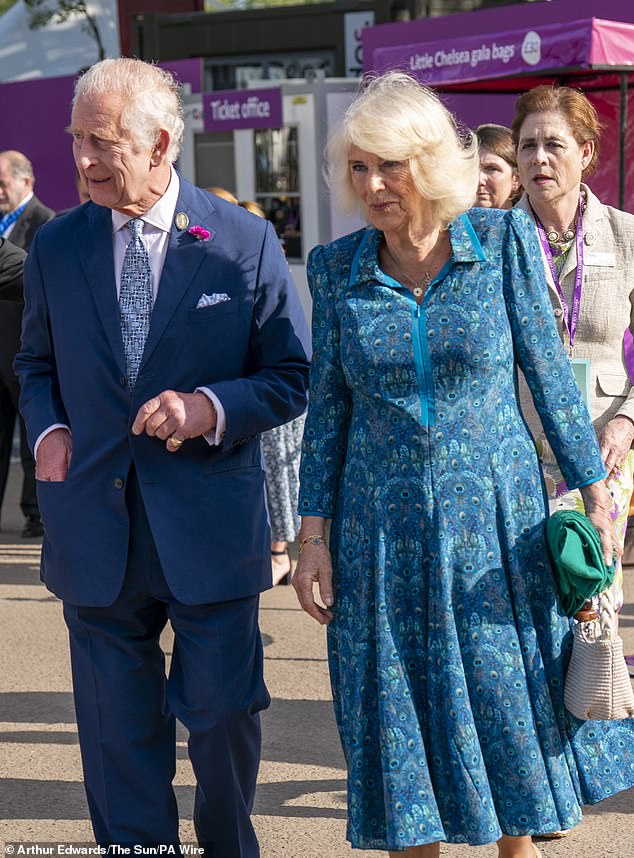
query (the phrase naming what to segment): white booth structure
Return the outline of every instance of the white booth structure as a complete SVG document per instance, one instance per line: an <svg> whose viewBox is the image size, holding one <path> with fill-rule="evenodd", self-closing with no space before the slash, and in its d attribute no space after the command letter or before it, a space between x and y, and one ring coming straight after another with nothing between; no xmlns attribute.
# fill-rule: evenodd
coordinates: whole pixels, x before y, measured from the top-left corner
<svg viewBox="0 0 634 858"><path fill-rule="evenodd" d="M266 90L251 88L241 90L185 95L185 139L178 168L185 177L201 187L221 186L232 192L241 200L252 200L260 204L274 225L282 243L306 313L310 318L310 301L305 272L306 257L311 248L358 228L363 223L358 219L344 216L333 203L322 175L323 153L328 131L339 118L358 91L358 81L345 79L328 79L316 74L305 80L284 80Z"/></svg>

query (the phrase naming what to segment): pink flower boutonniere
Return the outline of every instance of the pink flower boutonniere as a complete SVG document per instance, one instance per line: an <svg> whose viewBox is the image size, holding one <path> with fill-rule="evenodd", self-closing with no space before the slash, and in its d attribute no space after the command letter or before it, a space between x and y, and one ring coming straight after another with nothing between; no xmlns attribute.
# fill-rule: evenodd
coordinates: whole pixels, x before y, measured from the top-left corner
<svg viewBox="0 0 634 858"><path fill-rule="evenodd" d="M211 234L209 230L200 225L196 225L189 228L188 233L198 240L201 241L207 241L210 237Z"/></svg>

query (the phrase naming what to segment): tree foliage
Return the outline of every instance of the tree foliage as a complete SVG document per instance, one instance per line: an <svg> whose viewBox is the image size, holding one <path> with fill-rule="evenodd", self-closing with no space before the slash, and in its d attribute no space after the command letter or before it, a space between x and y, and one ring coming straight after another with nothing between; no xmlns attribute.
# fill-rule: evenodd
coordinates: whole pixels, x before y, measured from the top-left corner
<svg viewBox="0 0 634 858"><path fill-rule="evenodd" d="M105 58L105 51L96 19L88 10L85 0L24 0L29 16L29 28L34 29L39 29L47 25L51 22L58 23L64 23L70 18L76 16L83 17L81 29L96 41L100 60Z"/></svg>

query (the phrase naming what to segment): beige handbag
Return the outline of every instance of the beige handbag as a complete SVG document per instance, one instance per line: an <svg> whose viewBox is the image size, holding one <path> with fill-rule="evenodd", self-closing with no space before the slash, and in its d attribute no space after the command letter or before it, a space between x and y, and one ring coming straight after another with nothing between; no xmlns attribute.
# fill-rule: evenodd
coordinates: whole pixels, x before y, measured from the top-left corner
<svg viewBox="0 0 634 858"><path fill-rule="evenodd" d="M565 681L564 700L566 709L580 720L620 720L634 717L634 694L623 652L623 642L618 634L613 592L609 587L599 596L599 619L589 622L576 622L574 627L572 655Z"/></svg>

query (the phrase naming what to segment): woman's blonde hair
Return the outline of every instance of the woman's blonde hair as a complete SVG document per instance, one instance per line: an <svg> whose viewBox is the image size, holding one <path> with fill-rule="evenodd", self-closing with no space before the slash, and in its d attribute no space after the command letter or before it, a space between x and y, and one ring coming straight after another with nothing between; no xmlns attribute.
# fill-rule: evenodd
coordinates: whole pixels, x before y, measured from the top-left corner
<svg viewBox="0 0 634 858"><path fill-rule="evenodd" d="M389 72L365 81L365 87L349 107L327 141L325 177L342 210L349 214L366 213L353 185L348 163L348 149L353 145L387 160L408 161L414 185L421 195L431 202L435 220L445 226L470 207L475 199L479 174L478 142L474 135L469 134L463 139L452 116L434 92L405 73Z"/></svg>

